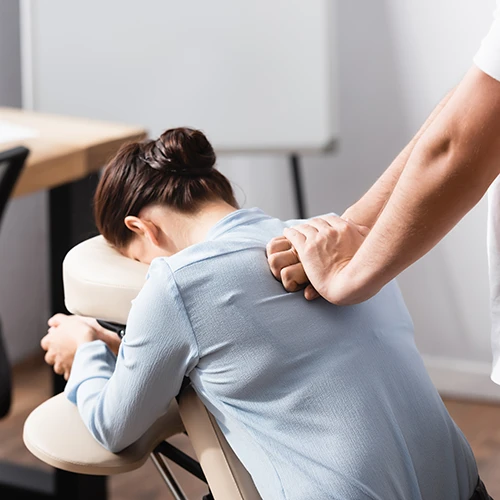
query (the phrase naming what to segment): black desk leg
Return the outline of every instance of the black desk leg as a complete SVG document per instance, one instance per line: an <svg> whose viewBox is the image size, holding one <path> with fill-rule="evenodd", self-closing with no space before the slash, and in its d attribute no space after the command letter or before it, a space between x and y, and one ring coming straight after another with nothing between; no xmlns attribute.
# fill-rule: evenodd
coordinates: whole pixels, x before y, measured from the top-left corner
<svg viewBox="0 0 500 500"><path fill-rule="evenodd" d="M92 199L99 177L95 174L84 179L50 190L49 197L50 245L50 267L51 313L67 312L64 303L64 296L62 276L62 262L67 252L74 246L84 240L97 234L92 216ZM55 497L58 500L82 500L92 498L92 500L106 500L106 477L81 475L55 469L54 481ZM65 382L63 377L54 375L53 384L55 395L64 389Z"/></svg>

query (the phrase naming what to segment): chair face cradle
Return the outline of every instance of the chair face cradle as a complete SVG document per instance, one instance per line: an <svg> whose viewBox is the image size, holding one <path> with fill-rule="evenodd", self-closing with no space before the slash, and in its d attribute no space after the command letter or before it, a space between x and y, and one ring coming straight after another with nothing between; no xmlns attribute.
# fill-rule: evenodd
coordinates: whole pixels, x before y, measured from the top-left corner
<svg viewBox="0 0 500 500"><path fill-rule="evenodd" d="M208 483L211 493L206 497L218 500L260 500L259 495L250 476L229 446L212 415L208 412L191 387L187 387L171 405L167 414L159 419L141 439L119 454L110 453L98 444L84 426L75 407L61 395L55 396L33 411L25 423L24 436L25 444L34 455L53 466L77 473L103 475L125 472L138 468L145 462L149 454L176 500L186 499L161 454L176 462L187 470ZM144 284L148 266L123 256L109 246L102 236L97 236L78 245L69 252L63 264L63 271L66 307L73 313L125 325L132 302ZM164 441L169 437L184 431L188 434L201 465L201 470L197 463Z"/></svg>

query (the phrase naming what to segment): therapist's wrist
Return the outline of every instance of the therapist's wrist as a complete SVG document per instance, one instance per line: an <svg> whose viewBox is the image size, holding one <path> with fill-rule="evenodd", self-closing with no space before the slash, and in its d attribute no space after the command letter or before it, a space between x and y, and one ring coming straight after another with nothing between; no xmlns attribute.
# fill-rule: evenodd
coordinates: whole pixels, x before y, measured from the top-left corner
<svg viewBox="0 0 500 500"><path fill-rule="evenodd" d="M323 295L325 299L334 304L342 306L353 305L366 301L375 295L381 288L365 271L365 269L356 269L355 261L351 260L330 282Z"/></svg>

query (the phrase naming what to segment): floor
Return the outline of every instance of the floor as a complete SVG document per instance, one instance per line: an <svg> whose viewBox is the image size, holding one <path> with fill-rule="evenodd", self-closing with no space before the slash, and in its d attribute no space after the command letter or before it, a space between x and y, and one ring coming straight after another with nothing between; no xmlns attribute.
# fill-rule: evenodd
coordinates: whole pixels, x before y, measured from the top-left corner
<svg viewBox="0 0 500 500"><path fill-rule="evenodd" d="M0 460L8 459L15 462L48 470L48 466L40 462L26 450L21 439L23 422L31 410L50 396L51 375L49 369L38 361L33 360L17 368L14 373L14 402L10 417L0 422ZM481 475L492 497L500 499L500 405L472 402L444 400L451 414L470 442L476 456ZM140 500L172 499L152 463L148 461L143 467L134 472L111 477L109 481L110 500ZM207 490L204 484L173 465L174 471L189 499L200 500ZM185 436L177 436L170 442L192 455L188 440Z"/></svg>

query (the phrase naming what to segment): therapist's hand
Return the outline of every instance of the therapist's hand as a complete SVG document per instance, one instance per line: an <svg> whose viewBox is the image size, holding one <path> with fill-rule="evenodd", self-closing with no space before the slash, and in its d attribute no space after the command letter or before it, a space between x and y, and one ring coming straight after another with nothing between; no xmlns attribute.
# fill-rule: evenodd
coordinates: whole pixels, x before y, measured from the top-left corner
<svg viewBox="0 0 500 500"><path fill-rule="evenodd" d="M353 277L347 276L346 267L363 242L369 231L366 227L358 225L351 221L335 216L324 216L309 220L308 223L284 229L284 235L291 244L312 287L323 297L332 303L342 305L350 284L352 284Z"/></svg>
<svg viewBox="0 0 500 500"><path fill-rule="evenodd" d="M272 239L268 244L266 248L269 266L274 277L278 280L282 282L284 288L289 292L295 292L304 289L304 295L307 300L313 300L320 296L310 284L303 267L295 250L289 240L284 236L280 236Z"/></svg>

